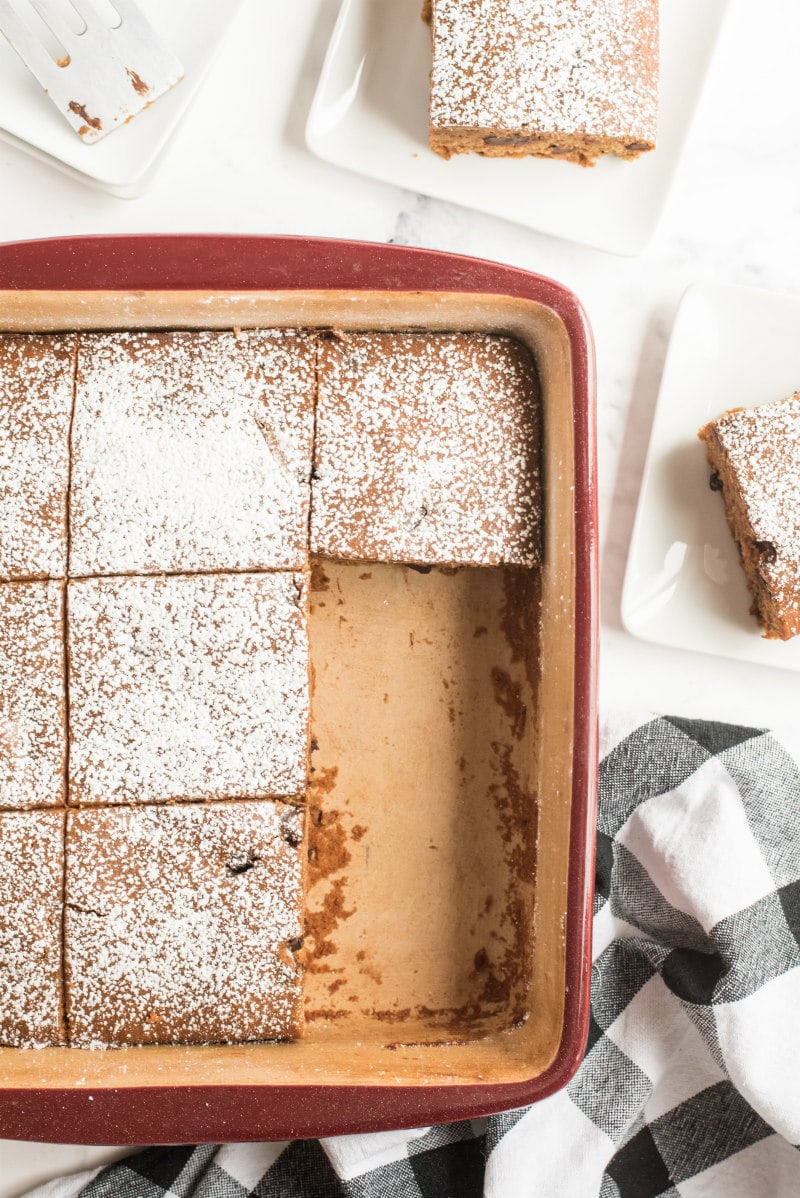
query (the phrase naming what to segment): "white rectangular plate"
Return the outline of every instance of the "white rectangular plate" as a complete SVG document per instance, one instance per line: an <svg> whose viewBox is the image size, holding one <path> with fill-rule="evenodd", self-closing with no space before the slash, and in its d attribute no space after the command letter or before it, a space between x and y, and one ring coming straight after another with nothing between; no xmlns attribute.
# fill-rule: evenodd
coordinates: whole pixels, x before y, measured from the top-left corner
<svg viewBox="0 0 800 1198"><path fill-rule="evenodd" d="M784 398L800 388L800 298L735 287L696 285L687 290L680 307L670 343L653 425L623 589L622 616L626 628L635 635L653 642L800 671L800 637L788 642L765 640L749 611L750 599L734 541L727 526L721 495L711 491L704 445L697 438L697 430L729 408L755 406Z"/></svg>
<svg viewBox="0 0 800 1198"><path fill-rule="evenodd" d="M431 52L430 31L420 18L421 0L344 0L306 127L308 148L327 161L411 190L471 207L541 231L628 256L640 252L655 228L672 180L729 0L662 0L660 113L657 150L630 163L607 158L592 169L554 160L482 158L478 155L458 155L447 162L428 148L428 99Z"/></svg>
<svg viewBox="0 0 800 1198"><path fill-rule="evenodd" d="M57 166L90 179L107 191L130 196L141 190L150 169L199 86L224 33L242 6L243 0L140 0L140 7L184 67L184 79L126 125L96 144L85 144L69 126L4 37L0 33L0 137Z"/></svg>

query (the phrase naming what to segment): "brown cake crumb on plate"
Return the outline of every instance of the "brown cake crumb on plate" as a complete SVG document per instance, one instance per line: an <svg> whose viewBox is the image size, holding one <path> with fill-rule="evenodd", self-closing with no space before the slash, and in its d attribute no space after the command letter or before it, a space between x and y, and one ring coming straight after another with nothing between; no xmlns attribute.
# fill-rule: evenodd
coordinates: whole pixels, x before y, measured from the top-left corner
<svg viewBox="0 0 800 1198"><path fill-rule="evenodd" d="M733 408L702 428L698 434L704 442L711 471L711 489L721 491L728 523L740 551L741 561L752 598L751 612L761 624L766 638L787 640L800 633L800 391L783 400L749 409Z"/></svg>

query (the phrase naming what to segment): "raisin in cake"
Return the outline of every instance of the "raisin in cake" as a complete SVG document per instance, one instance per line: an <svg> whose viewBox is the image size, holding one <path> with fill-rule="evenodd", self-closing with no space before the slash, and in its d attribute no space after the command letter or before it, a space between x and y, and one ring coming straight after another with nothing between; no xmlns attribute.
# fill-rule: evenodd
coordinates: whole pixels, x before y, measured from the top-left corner
<svg viewBox="0 0 800 1198"><path fill-rule="evenodd" d="M313 426L314 340L310 335L276 330L240 332L148 332L80 336L72 442L70 574L74 576L225 569L301 568L305 565Z"/></svg>
<svg viewBox="0 0 800 1198"><path fill-rule="evenodd" d="M65 801L66 714L63 607L63 584L56 582L0 583L0 808L13 809L57 806Z"/></svg>
<svg viewBox="0 0 800 1198"><path fill-rule="evenodd" d="M94 579L71 581L68 592L70 719L70 802L98 804L296 795L305 788L307 770L309 681L306 584L303 574L278 573Z"/></svg>
<svg viewBox="0 0 800 1198"><path fill-rule="evenodd" d="M335 558L427 564L532 564L539 559L540 522L538 393L534 365L525 347L511 338L480 334L442 334L368 333L328 339L320 346L316 449L312 489L311 548L314 553Z"/></svg>
<svg viewBox="0 0 800 1198"><path fill-rule="evenodd" d="M472 151L488 156L547 156L592 165L597 156L612 154L628 160L654 148L656 135L658 72L658 0L433 0L425 6L432 20L433 54L430 101L430 147L443 156Z"/></svg>
<svg viewBox="0 0 800 1198"><path fill-rule="evenodd" d="M700 430L699 437L705 442L713 489L721 491L728 523L739 548L749 590L753 599L751 610L763 628L765 637L786 640L800 633L800 391L787 399L750 409L731 409Z"/></svg>
<svg viewBox="0 0 800 1198"><path fill-rule="evenodd" d="M135 1044L239 1042L296 1037L302 1030L301 969L293 954L301 947L302 811L278 802L87 810L69 813L67 831L65 948L67 1013L72 1045L82 1047Z"/></svg>
<svg viewBox="0 0 800 1198"><path fill-rule="evenodd" d="M14 1047L41 1047L63 1043L64 1038L61 969L62 944L63 835L64 811L0 812L0 1045Z"/></svg>
<svg viewBox="0 0 800 1198"><path fill-rule="evenodd" d="M67 543L66 507L69 472L68 436L72 404L77 339L72 335L0 334L0 579L63 577L66 571Z"/></svg>

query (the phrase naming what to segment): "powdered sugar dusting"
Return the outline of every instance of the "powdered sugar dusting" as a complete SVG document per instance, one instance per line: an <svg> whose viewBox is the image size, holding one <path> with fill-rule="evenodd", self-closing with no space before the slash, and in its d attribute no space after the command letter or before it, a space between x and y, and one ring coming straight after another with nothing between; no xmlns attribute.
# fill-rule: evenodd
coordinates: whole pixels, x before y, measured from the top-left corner
<svg viewBox="0 0 800 1198"><path fill-rule="evenodd" d="M70 1043L79 1047L149 1043L239 1042L296 1036L301 1028L301 972L292 954L300 939L302 811L275 802L72 812L68 817L66 946Z"/></svg>
<svg viewBox="0 0 800 1198"><path fill-rule="evenodd" d="M305 788L308 727L308 651L305 578L298 574L90 579L69 583L68 614L70 669L70 802L107 803L293 795Z"/></svg>
<svg viewBox="0 0 800 1198"><path fill-rule="evenodd" d="M775 607L784 613L793 611L800 601L800 392L784 400L747 410L735 410L723 415L715 424L720 442L734 471L755 539L772 548L760 560L759 571L768 585Z"/></svg>
<svg viewBox="0 0 800 1198"><path fill-rule="evenodd" d="M276 331L133 333L81 336L73 433L70 574L75 575L225 569L302 568L305 563L313 428L314 340L310 335Z"/></svg>
<svg viewBox="0 0 800 1198"><path fill-rule="evenodd" d="M259 331L0 337L0 573L41 574L61 581L0 582L0 807L27 809L0 814L0 1042L28 1046L63 1042L60 914L65 918L70 1043L83 1047L145 1043L237 1042L298 1036L302 1028L300 971L303 809L307 781L309 688L307 565L310 497L313 551L331 556L432 564L535 564L540 556L539 398L533 361L512 338L479 334L357 334L334 341L309 333ZM66 912L61 902L64 811L31 810L65 802L67 706L70 726ZM317 458L311 492L315 379L319 378ZM76 361L78 366L70 485L69 432ZM71 562L66 562L67 489L71 495ZM65 689L64 635L68 648L69 704Z"/></svg>
<svg viewBox="0 0 800 1198"><path fill-rule="evenodd" d="M0 813L0 1044L13 1047L42 1047L60 1043L62 1039L61 948L61 900L63 865L63 811Z"/></svg>
<svg viewBox="0 0 800 1198"><path fill-rule="evenodd" d="M57 577L65 575L67 550L66 501L68 477L68 435L72 401L76 337L62 336L0 334L0 578Z"/></svg>
<svg viewBox="0 0 800 1198"><path fill-rule="evenodd" d="M658 0L434 0L434 48L430 116L432 128L462 127L525 133L563 133L653 141L656 135L657 107Z"/></svg>
<svg viewBox="0 0 800 1198"><path fill-rule="evenodd" d="M63 585L55 582L0 583L0 808L21 808L54 806L64 802L64 778L66 745L63 646Z"/></svg>
<svg viewBox="0 0 800 1198"><path fill-rule="evenodd" d="M540 522L538 397L533 363L521 344L509 338L478 334L361 334L321 345L315 472L312 488L311 551L335 557L430 563L477 564L532 564L539 559Z"/></svg>

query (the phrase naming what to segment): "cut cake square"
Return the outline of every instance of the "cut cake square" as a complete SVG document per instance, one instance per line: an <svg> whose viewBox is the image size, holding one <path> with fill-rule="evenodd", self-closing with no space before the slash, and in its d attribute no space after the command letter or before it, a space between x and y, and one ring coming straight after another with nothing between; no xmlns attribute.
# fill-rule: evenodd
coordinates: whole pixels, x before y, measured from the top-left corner
<svg viewBox="0 0 800 1198"><path fill-rule="evenodd" d="M43 1047L62 1043L64 1038L61 970L62 952L62 915L64 815L63 811L0 812L0 1045L11 1047Z"/></svg>
<svg viewBox="0 0 800 1198"><path fill-rule="evenodd" d="M432 20L433 52L430 99L430 146L444 157L472 150L486 156L556 156L589 166L604 153L630 159L655 147L658 80L658 0L431 0L425 10Z"/></svg>
<svg viewBox="0 0 800 1198"><path fill-rule="evenodd" d="M276 330L239 332L143 332L82 336L79 347L72 446L70 575L74 576L240 569L305 567L312 446L315 341L312 335Z"/></svg>
<svg viewBox="0 0 800 1198"><path fill-rule="evenodd" d="M788 639L800 633L800 391L783 400L748 409L731 409L700 430L711 471L711 489L721 491L730 530L738 545L752 603L751 610L770 639Z"/></svg>
<svg viewBox="0 0 800 1198"><path fill-rule="evenodd" d="M510 337L470 333L368 333L324 340L320 347L316 450L312 487L311 552L335 558L427 564L534 564L540 557L539 403L535 368L527 349Z"/></svg>
<svg viewBox="0 0 800 1198"><path fill-rule="evenodd" d="M309 679L306 580L302 574L278 573L97 579L70 582L68 596L70 716L70 802L99 804L293 795L304 789L307 775Z"/></svg>
<svg viewBox="0 0 800 1198"><path fill-rule="evenodd" d="M18 809L61 805L65 800L66 739L63 583L51 582L0 583L0 809Z"/></svg>
<svg viewBox="0 0 800 1198"><path fill-rule="evenodd" d="M65 953L70 1043L81 1048L135 1044L240 1042L294 1038L302 1032L302 972L294 954L302 945L301 915L303 811L283 803L259 802L70 811L67 830Z"/></svg>
<svg viewBox="0 0 800 1198"><path fill-rule="evenodd" d="M0 579L63 577L66 572L67 546L67 496L69 473L69 427L72 409L76 346L75 335L48 335L0 333Z"/></svg>

